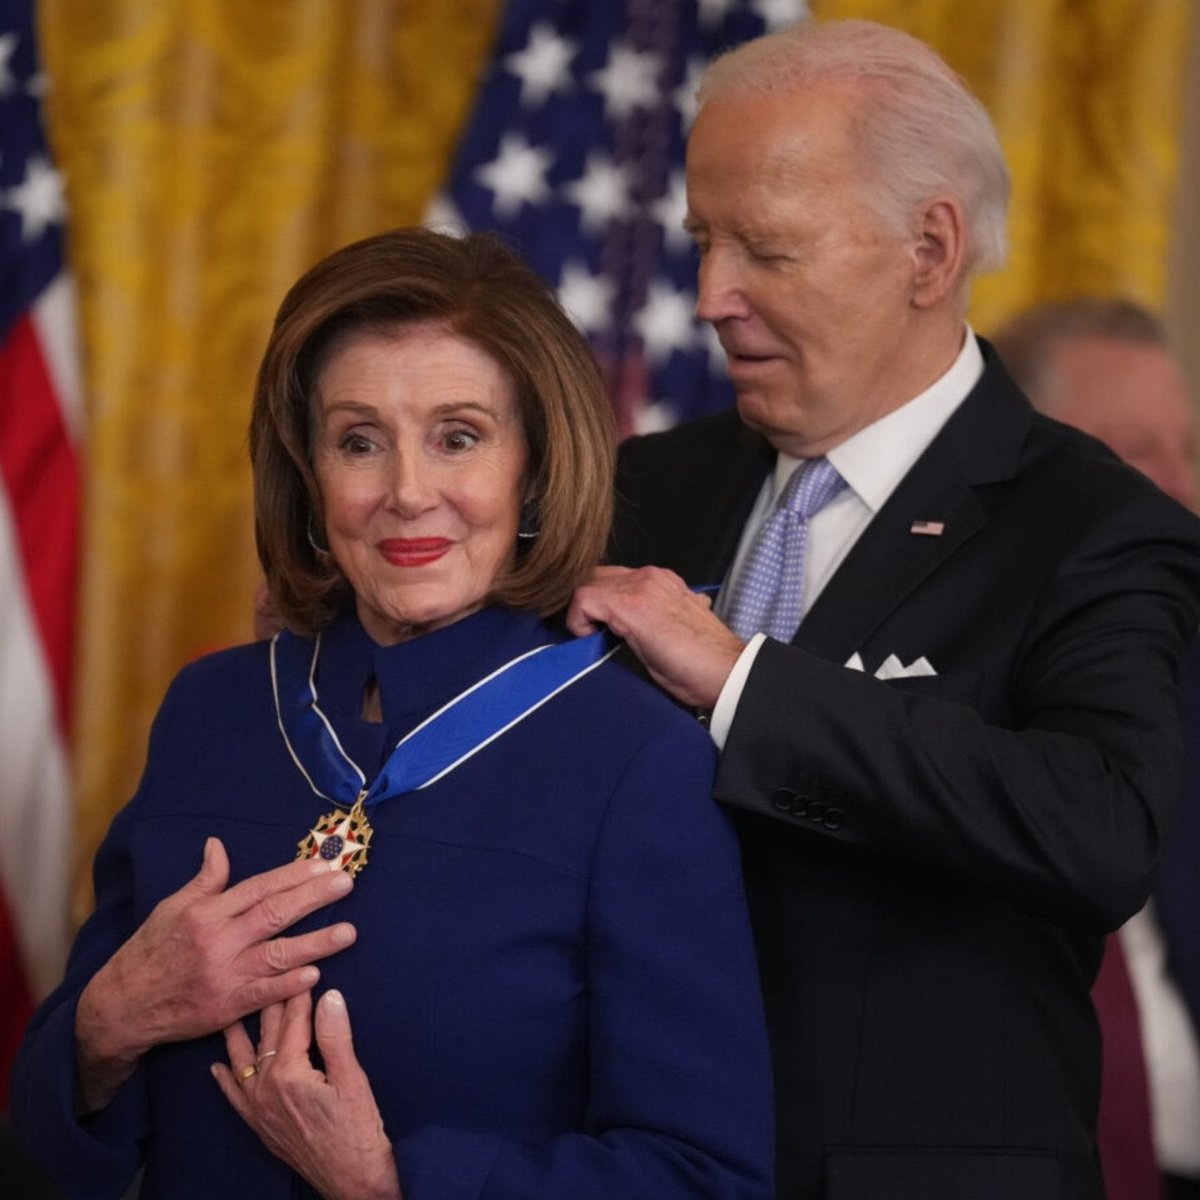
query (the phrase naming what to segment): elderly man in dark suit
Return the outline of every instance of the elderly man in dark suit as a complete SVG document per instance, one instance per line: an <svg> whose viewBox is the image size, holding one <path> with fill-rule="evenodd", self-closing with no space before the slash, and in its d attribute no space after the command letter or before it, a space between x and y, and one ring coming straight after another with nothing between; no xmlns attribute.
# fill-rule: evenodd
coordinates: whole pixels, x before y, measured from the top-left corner
<svg viewBox="0 0 1200 1200"><path fill-rule="evenodd" d="M1200 528L1194 518L1094 441L1034 413L993 353L963 323L971 274L1002 261L1008 175L988 115L928 46L868 22L803 25L744 45L709 68L688 150L688 226L700 251L698 312L717 329L737 394L737 411L626 444L617 481L622 513L611 567L578 592L568 618L577 633L604 623L626 639L652 676L680 700L708 712L722 755L715 796L739 814L777 1075L778 1191L782 1200L1098 1200L1104 1194L1094 1147L1100 1044L1088 994L1105 933L1142 905L1180 779L1178 667L1200 612ZM722 584L715 612L688 585Z"/></svg>

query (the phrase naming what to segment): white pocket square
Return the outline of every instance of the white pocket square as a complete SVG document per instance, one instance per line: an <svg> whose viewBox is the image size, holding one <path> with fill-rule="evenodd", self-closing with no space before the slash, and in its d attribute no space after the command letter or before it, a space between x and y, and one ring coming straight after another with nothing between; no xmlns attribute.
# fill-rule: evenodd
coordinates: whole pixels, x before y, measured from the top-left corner
<svg viewBox="0 0 1200 1200"><path fill-rule="evenodd" d="M937 673L926 657L922 656L905 666L895 654L890 654L875 672L875 679L886 680L905 677L933 676ZM845 667L862 672L866 670L860 653L856 652L847 660Z"/></svg>

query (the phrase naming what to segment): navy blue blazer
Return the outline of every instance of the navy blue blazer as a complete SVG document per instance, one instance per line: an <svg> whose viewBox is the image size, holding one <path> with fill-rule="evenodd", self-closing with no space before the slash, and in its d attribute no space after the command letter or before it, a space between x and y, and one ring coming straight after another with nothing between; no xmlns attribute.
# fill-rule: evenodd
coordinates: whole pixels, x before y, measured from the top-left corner
<svg viewBox="0 0 1200 1200"><path fill-rule="evenodd" d="M738 813L777 1078L778 1194L782 1199L1101 1200L1095 1142L1100 1044L1089 996L1105 931L1116 927L1143 903L1181 785L1182 749L1177 707L1179 664L1200 615L1200 523L1092 439L1035 414L985 343L986 372L860 537L808 613L792 645L767 640L750 671L721 759L715 795ZM695 585L721 582L774 452L731 412L623 446L618 477L619 518L612 561L669 566ZM938 674L883 682L871 676L892 653L907 665L924 655ZM843 666L857 652L867 672Z"/></svg>
<svg viewBox="0 0 1200 1200"><path fill-rule="evenodd" d="M766 1200L772 1132L766 1039L735 836L711 797L714 751L694 722L616 665L599 667L438 783L373 809L374 840L353 894L305 923L350 920L359 930L355 945L322 963L322 984L345 993L360 1058L379 1103L407 1200L634 1200ZM207 835L223 837L236 880L290 860L300 839L330 804L313 796L282 744L272 703L266 642L216 654L187 667L172 685L155 723L145 774L136 796L115 821L96 861L97 910L78 936L63 985L42 1006L30 1028L14 1074L13 1115L35 1156L72 1197L118 1197L144 1161L143 1197L271 1199L312 1193L250 1133L220 1094L207 1068L224 1054L220 1035L154 1049L104 1112L80 1122L72 1116L75 1002L88 979L160 901L195 873ZM533 646L562 639L532 617L491 608L441 631L383 650L350 618L327 632L318 678L321 698L349 752L371 777L396 739L470 683ZM380 682L384 725L360 720L362 689L372 672Z"/></svg>

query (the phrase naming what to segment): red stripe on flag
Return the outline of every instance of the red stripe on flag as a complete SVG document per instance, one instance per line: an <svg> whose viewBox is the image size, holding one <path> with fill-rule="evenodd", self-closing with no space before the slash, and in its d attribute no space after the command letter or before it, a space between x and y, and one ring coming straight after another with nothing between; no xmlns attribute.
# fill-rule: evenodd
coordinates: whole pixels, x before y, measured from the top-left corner
<svg viewBox="0 0 1200 1200"><path fill-rule="evenodd" d="M0 1018L0 1064L4 1069L0 1069L0 1112L8 1108L9 1071L21 1037L33 1011L32 995L25 974L22 955L10 917L7 900L0 880Z"/></svg>
<svg viewBox="0 0 1200 1200"><path fill-rule="evenodd" d="M7 410L0 422L0 469L16 524L16 532L29 595L54 683L60 727L66 735L70 727L70 697L77 563L80 479L78 458L68 432L32 322L27 315L18 320L5 343L0 344L0 394Z"/></svg>

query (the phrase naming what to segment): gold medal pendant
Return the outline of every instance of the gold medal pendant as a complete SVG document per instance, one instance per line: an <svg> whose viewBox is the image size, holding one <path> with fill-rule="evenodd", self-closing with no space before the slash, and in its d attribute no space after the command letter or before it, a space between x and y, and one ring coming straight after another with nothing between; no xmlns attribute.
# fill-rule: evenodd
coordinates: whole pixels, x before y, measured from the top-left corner
<svg viewBox="0 0 1200 1200"><path fill-rule="evenodd" d="M297 860L319 858L355 877L366 864L368 847L374 832L367 819L363 805L363 793L361 793L349 813L338 809L320 818L308 835L298 843Z"/></svg>

